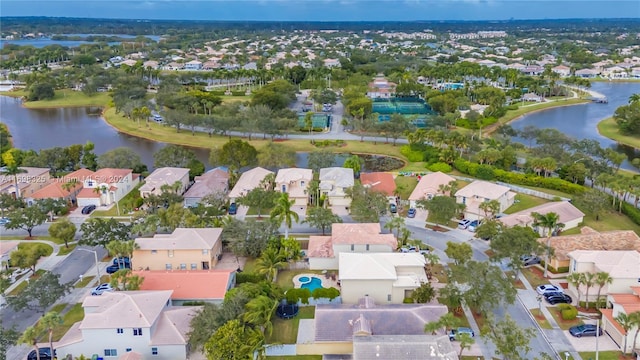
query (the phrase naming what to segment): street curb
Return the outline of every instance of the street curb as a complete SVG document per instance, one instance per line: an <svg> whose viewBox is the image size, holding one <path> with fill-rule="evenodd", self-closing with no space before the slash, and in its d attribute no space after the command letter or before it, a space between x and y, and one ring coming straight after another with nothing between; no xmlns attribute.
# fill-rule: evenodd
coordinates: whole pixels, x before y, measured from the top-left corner
<svg viewBox="0 0 640 360"><path fill-rule="evenodd" d="M533 322L537 328L539 333L540 333L549 346L553 350L555 354L555 358L558 360L562 360L562 358L558 352L551 344L549 339L542 328L541 327L538 322L531 313L522 300L519 295L515 295L522 306L526 311L527 314Z"/></svg>

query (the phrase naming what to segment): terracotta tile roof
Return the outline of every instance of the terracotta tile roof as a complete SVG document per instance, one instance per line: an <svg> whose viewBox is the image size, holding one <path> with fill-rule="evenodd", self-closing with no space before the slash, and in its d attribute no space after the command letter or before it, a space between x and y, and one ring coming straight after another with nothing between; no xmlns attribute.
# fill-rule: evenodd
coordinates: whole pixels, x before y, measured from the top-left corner
<svg viewBox="0 0 640 360"><path fill-rule="evenodd" d="M508 226L528 226L532 224L534 220L531 214L535 212L544 215L548 213L553 212L559 215L559 222L566 223L584 217L585 214L583 213L569 202L567 201L560 201L556 202L550 202L505 216L499 219L499 221Z"/></svg>
<svg viewBox="0 0 640 360"><path fill-rule="evenodd" d="M128 351L130 352L126 352L117 358L119 359L117 360L144 360L143 355L135 351Z"/></svg>
<svg viewBox="0 0 640 360"><path fill-rule="evenodd" d="M273 172L266 169L260 167L256 167L243 173L238 180L236 184L229 194L229 198L238 198L243 196L250 191L259 186L260 182L269 174L274 174Z"/></svg>
<svg viewBox="0 0 640 360"><path fill-rule="evenodd" d="M71 191L69 191L63 188L63 184L57 180L53 180L53 181L39 190L38 190L28 197L35 199L43 199L50 198L55 199L64 198L70 195ZM77 183L72 190L74 191L82 187L82 183Z"/></svg>
<svg viewBox="0 0 640 360"><path fill-rule="evenodd" d="M435 172L422 176L420 180L411 194L408 199L416 201L422 199L426 198L430 195L434 196L440 194L439 189L441 185L446 185L455 180L455 178L441 172Z"/></svg>
<svg viewBox="0 0 640 360"><path fill-rule="evenodd" d="M212 249L220 239L222 232L222 228L177 228L170 234L157 234L150 238L139 238L135 239L135 243L139 246L139 250L177 250Z"/></svg>
<svg viewBox="0 0 640 360"><path fill-rule="evenodd" d="M331 236L310 236L309 238L307 254L308 257L320 257L329 258L334 256L333 248L331 238Z"/></svg>
<svg viewBox="0 0 640 360"><path fill-rule="evenodd" d="M212 270L190 271L182 271L178 270L172 271L145 271L135 271L132 273L145 279L140 287L141 290L172 290L171 300L222 300L231 284L230 281L234 271L230 270Z"/></svg>
<svg viewBox="0 0 640 360"><path fill-rule="evenodd" d="M200 176L196 176L194 179L195 182L184 195L184 198L201 198L207 195L215 193L225 193L228 187L229 173L220 169L214 169Z"/></svg>
<svg viewBox="0 0 640 360"><path fill-rule="evenodd" d="M631 286L630 288L633 293L640 297L640 286Z"/></svg>
<svg viewBox="0 0 640 360"><path fill-rule="evenodd" d="M100 196L100 194L98 194L95 192L95 188L83 188L77 195L76 197L79 198L99 198Z"/></svg>
<svg viewBox="0 0 640 360"><path fill-rule="evenodd" d="M65 346L66 346L80 342L83 340L82 333L80 329L81 321L78 321L71 326L59 341L55 343L55 348L59 348Z"/></svg>
<svg viewBox="0 0 640 360"><path fill-rule="evenodd" d="M388 245L393 249L397 249L397 241L393 234L382 234L381 228L379 223L336 223L332 225L332 231L331 236L333 244L384 244Z"/></svg>
<svg viewBox="0 0 640 360"><path fill-rule="evenodd" d="M103 183L111 184L112 183L116 183L120 182L130 174L133 173L131 169L104 168L98 170L91 175L91 179L95 180L96 182Z"/></svg>
<svg viewBox="0 0 640 360"><path fill-rule="evenodd" d="M62 182L63 183L71 181L69 180L74 180L74 179L79 182L83 182L85 179L89 179L94 173L94 172L90 170L85 168L82 168L63 176L58 180Z"/></svg>
<svg viewBox="0 0 640 360"><path fill-rule="evenodd" d="M396 185L392 174L385 172L374 172L370 173L362 173L360 176L361 184L364 186L369 186L372 190L381 192L389 196L393 196L396 189Z"/></svg>
<svg viewBox="0 0 640 360"><path fill-rule="evenodd" d="M583 227L581 230L582 234L574 235L552 237L549 242L555 253L555 258L561 261L568 260L568 253L575 250L635 250L640 251L640 238L634 231L628 230L619 230L600 233L588 227ZM542 237L539 242L546 245L547 239Z"/></svg>
<svg viewBox="0 0 640 360"><path fill-rule="evenodd" d="M201 307L174 307L176 308L171 308L161 313L150 341L151 345L183 345L187 343L191 320L196 314Z"/></svg>
<svg viewBox="0 0 640 360"><path fill-rule="evenodd" d="M79 329L103 329L144 327L149 328L157 320L171 296L172 291L117 291L115 292L106 292L99 296L87 296L81 305L85 308L85 315ZM86 308L91 308L91 311L86 311Z"/></svg>
<svg viewBox="0 0 640 360"><path fill-rule="evenodd" d="M610 323L612 323L618 332L623 335L626 335L626 331L624 329L614 317L613 314L613 309L599 309L602 314L602 316L607 318Z"/></svg>

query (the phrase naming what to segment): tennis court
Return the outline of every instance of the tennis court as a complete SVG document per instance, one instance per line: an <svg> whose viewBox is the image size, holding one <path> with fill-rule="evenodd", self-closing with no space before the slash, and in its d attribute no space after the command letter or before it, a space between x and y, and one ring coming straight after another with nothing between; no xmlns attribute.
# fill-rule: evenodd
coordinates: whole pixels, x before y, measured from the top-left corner
<svg viewBox="0 0 640 360"><path fill-rule="evenodd" d="M312 128L325 128L330 126L330 114L316 113L312 117ZM298 127L302 129L308 129L308 128L305 122L306 113L298 114Z"/></svg>

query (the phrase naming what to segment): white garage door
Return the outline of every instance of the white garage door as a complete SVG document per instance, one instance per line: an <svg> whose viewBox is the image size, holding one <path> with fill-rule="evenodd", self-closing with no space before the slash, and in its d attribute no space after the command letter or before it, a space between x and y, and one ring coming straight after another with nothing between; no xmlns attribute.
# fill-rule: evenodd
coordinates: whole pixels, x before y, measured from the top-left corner
<svg viewBox="0 0 640 360"><path fill-rule="evenodd" d="M79 198L77 199L78 205L78 207L82 207L90 205L100 206L100 200L97 198Z"/></svg>

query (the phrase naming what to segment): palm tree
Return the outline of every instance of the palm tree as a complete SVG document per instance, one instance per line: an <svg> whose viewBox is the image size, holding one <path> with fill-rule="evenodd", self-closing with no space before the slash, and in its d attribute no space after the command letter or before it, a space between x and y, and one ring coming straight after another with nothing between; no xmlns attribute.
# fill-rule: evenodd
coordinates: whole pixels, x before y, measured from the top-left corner
<svg viewBox="0 0 640 360"><path fill-rule="evenodd" d="M479 205L479 209L483 211L487 220L492 219L500 210L500 203L496 200L492 200L490 201L486 201L482 203Z"/></svg>
<svg viewBox="0 0 640 360"><path fill-rule="evenodd" d="M299 220L299 216L296 212L291 210L291 209L295 202L295 200L289 200L289 193L282 193L282 195L276 200L275 205L270 214L271 219L277 221L281 227L284 222L285 226L285 238L288 238L288 230L291 229L294 219L297 223Z"/></svg>
<svg viewBox="0 0 640 360"><path fill-rule="evenodd" d="M37 342L40 331L33 326L31 326L26 329L18 340L18 344L29 344L33 346L35 350L37 360L40 360L39 348L38 347Z"/></svg>
<svg viewBox="0 0 640 360"><path fill-rule="evenodd" d="M18 180L18 174L24 173L28 172L26 170L19 168L18 164L13 155L13 149L2 154L2 159L5 165L4 167L0 168L0 174L7 176L12 176L14 181L15 193L16 200L21 198Z"/></svg>
<svg viewBox="0 0 640 360"><path fill-rule="evenodd" d="M554 233L565 226L559 222L559 214L552 212L543 215L538 213L532 213L534 220L533 224L534 228L539 226L547 230L547 250L545 262L544 273L544 277L548 277L548 264L550 260L551 247L550 244L551 238Z"/></svg>
<svg viewBox="0 0 640 360"><path fill-rule="evenodd" d="M596 308L600 308L600 296L602 288L606 285L612 283L613 279L608 272L599 272L595 274L595 280L594 278L595 283L599 286L597 294L596 304Z"/></svg>
<svg viewBox="0 0 640 360"><path fill-rule="evenodd" d="M628 333L635 325L636 327L635 322L633 317L623 312L620 312L615 318L615 319L625 332L624 337L623 355L627 353L627 345Z"/></svg>
<svg viewBox="0 0 640 360"><path fill-rule="evenodd" d="M103 203L103 199L102 195L107 192L107 187L104 185L100 186L98 186L94 188L93 192L99 195L99 202L101 206Z"/></svg>
<svg viewBox="0 0 640 360"><path fill-rule="evenodd" d="M48 333L49 344L50 346L51 354L56 354L53 345L53 334L54 330L63 323L63 319L58 312L50 311L43 316L38 323L38 327L42 329L46 329Z"/></svg>
<svg viewBox="0 0 640 360"><path fill-rule="evenodd" d="M460 325L460 320L455 317L453 313L446 313L440 317L437 321L425 324L424 332L430 332L434 335L436 335L438 329L444 328L445 332L452 328Z"/></svg>
<svg viewBox="0 0 640 360"><path fill-rule="evenodd" d="M589 291L590 287L594 286L595 282L595 278L596 274L588 272L584 273L584 280L583 284L586 286L585 297L586 309L590 309L589 297L588 299L589 293Z"/></svg>
<svg viewBox="0 0 640 360"><path fill-rule="evenodd" d="M257 273L265 276L267 280L275 282L277 275L278 271L286 266L287 263L283 254L273 249L266 249L262 254L256 261L256 269Z"/></svg>
<svg viewBox="0 0 640 360"><path fill-rule="evenodd" d="M635 350L638 336L638 333L640 333L640 311L637 311L630 314L629 315L630 319L631 318L633 326L637 329L636 330L633 339L634 339L633 343L632 350Z"/></svg>
<svg viewBox="0 0 640 360"><path fill-rule="evenodd" d="M272 335L273 325L271 319L278 305L277 301L266 296L262 295L249 301L245 306L246 311L243 316L243 320L248 323L260 328L268 336Z"/></svg>
<svg viewBox="0 0 640 360"><path fill-rule="evenodd" d="M578 304L580 304L580 300L581 292L579 288L583 283L584 285L584 273L573 272L567 276L567 280L569 284L575 286L578 297Z"/></svg>
<svg viewBox="0 0 640 360"><path fill-rule="evenodd" d="M359 156L354 154L346 159L343 165L343 167L352 169L354 173L354 176L357 180L360 176L360 174L362 167L362 160Z"/></svg>
<svg viewBox="0 0 640 360"><path fill-rule="evenodd" d="M62 189L69 192L71 196L71 201L75 206L76 200L76 195L75 191L74 191L79 182L77 178L72 178L74 179L70 179L61 185Z"/></svg>
<svg viewBox="0 0 640 360"><path fill-rule="evenodd" d="M396 217L392 217L390 221L386 223L384 227L388 229L393 232L394 228L396 231L396 235L395 233L396 238L399 238L400 229L404 227L405 223L405 221L403 217L397 216Z"/></svg>
<svg viewBox="0 0 640 360"><path fill-rule="evenodd" d="M637 94L633 94L629 97L629 101L628 99L629 104L640 101L640 93L635 93Z"/></svg>

